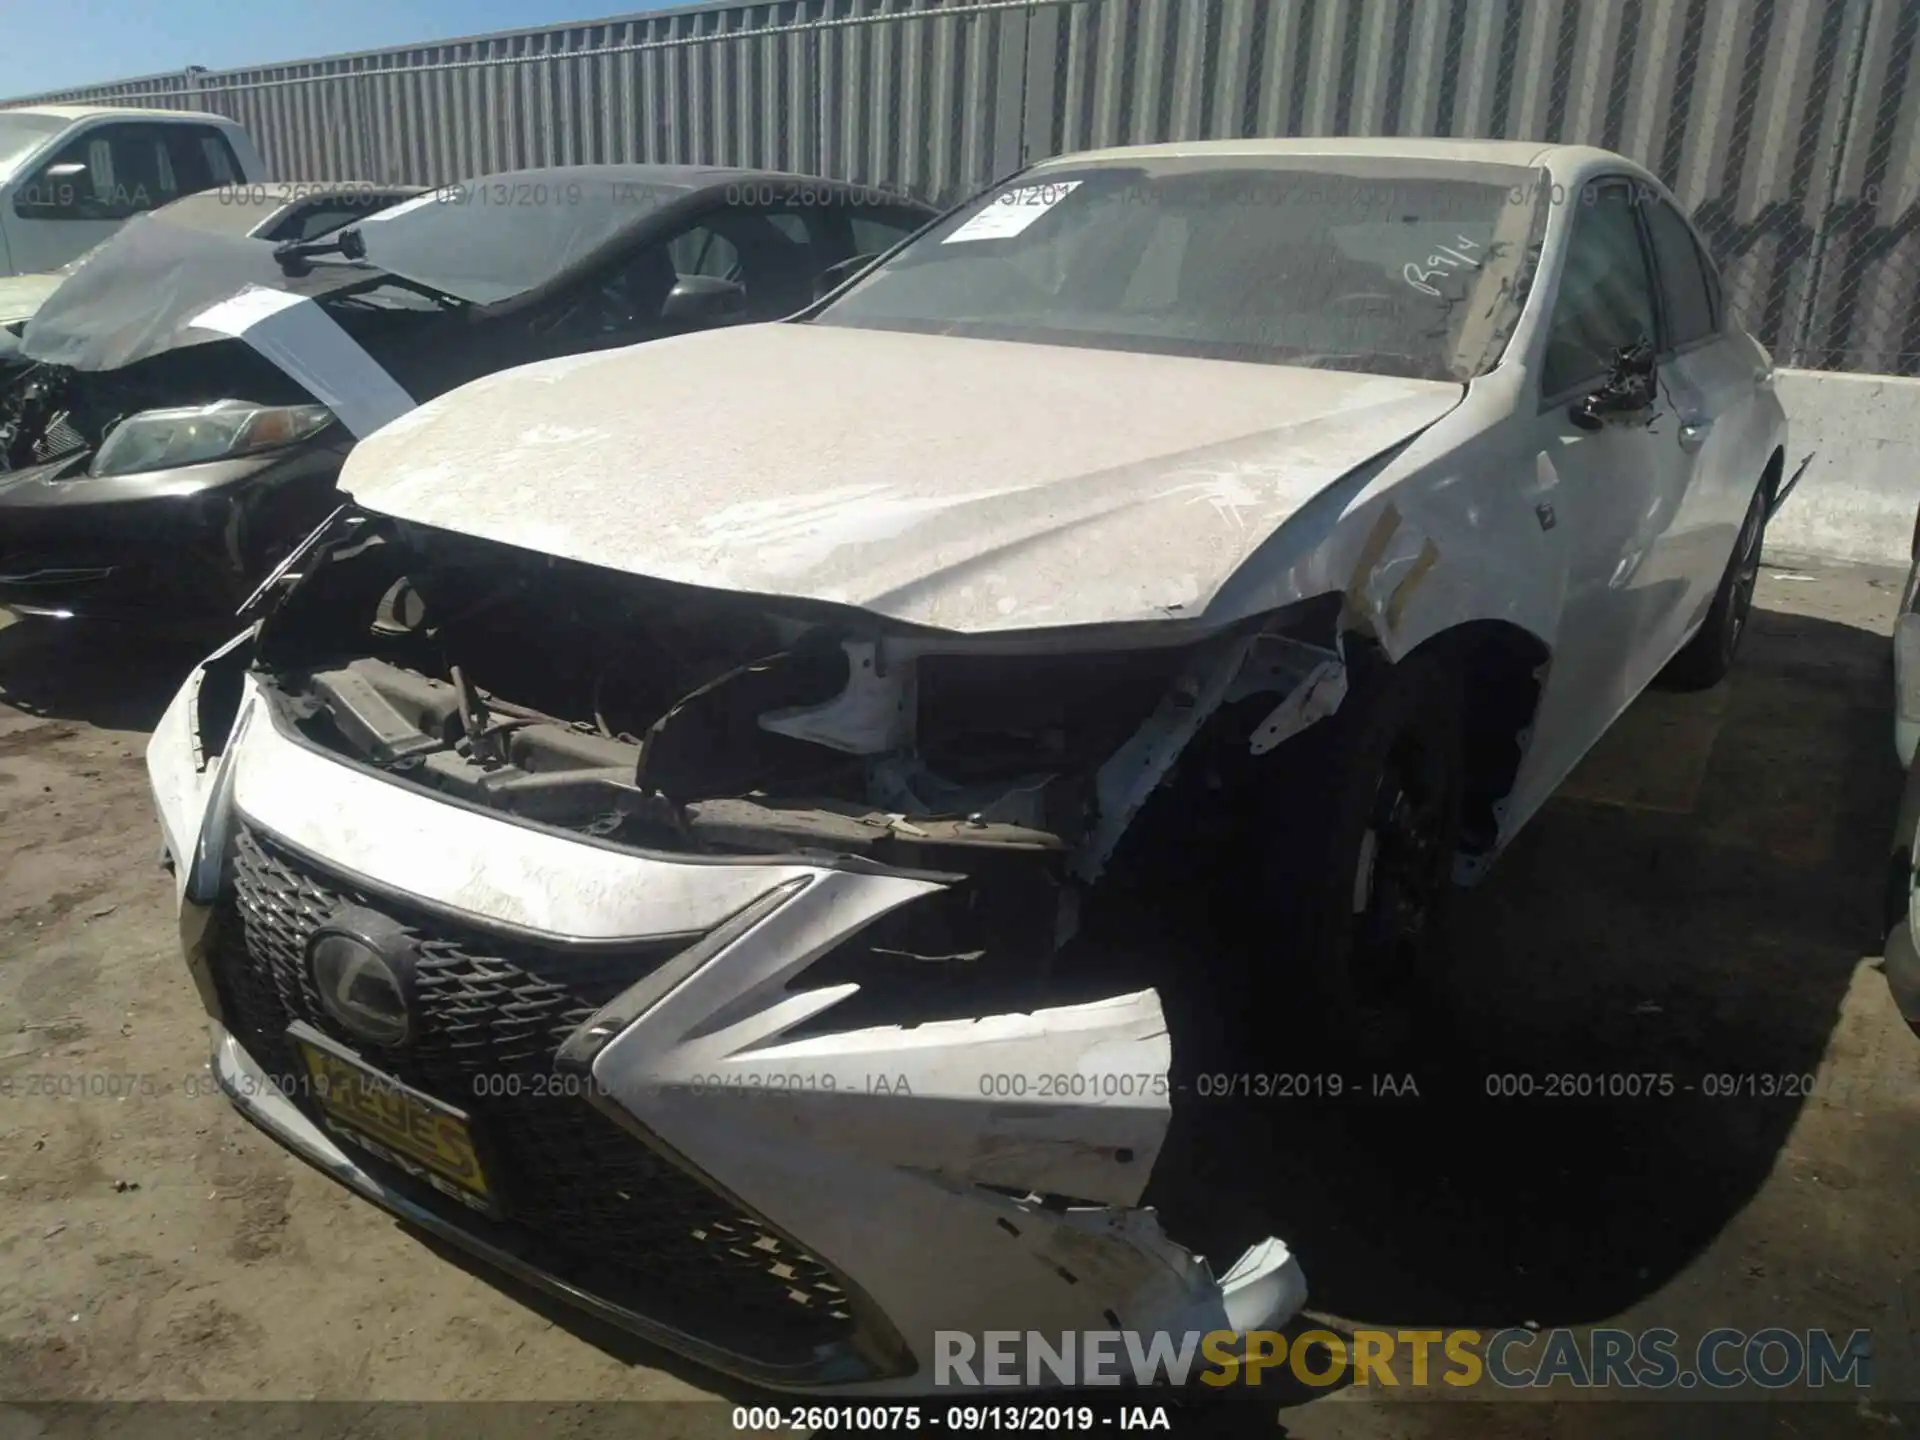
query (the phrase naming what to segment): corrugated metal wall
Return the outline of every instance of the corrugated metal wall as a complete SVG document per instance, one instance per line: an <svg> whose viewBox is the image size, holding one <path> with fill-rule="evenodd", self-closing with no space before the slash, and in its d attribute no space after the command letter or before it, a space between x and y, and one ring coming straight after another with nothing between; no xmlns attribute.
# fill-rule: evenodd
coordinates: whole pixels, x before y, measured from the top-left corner
<svg viewBox="0 0 1920 1440"><path fill-rule="evenodd" d="M1920 240L1916 240L1915 36L1920 0L1094 0L1038 21L1031 48L1055 52L1047 149L1205 136L1387 134L1545 139L1602 146L1632 155L1672 186L1708 235L1745 320L1782 360L1821 367L1920 373Z"/></svg>
<svg viewBox="0 0 1920 1440"><path fill-rule="evenodd" d="M39 97L210 108L245 122L279 176L437 182L501 169L589 160L674 160L746 163L816 171L950 199L1032 158L1093 145L1209 136L1351 134L1502 136L1597 143L1639 158L1675 188L1708 233L1746 320L1782 360L1831 368L1920 373L1920 131L1914 61L1919 0L853 0L785 0L660 12L605 22L237 71L193 72Z"/></svg>
<svg viewBox="0 0 1920 1440"><path fill-rule="evenodd" d="M678 161L768 166L903 186L931 198L955 197L1020 164L1028 28L1033 14L1048 7L1025 0L782 0L778 3L695 7L575 26L224 72L196 71L28 98L210 109L246 124L277 177L439 183L507 169L596 161Z"/></svg>

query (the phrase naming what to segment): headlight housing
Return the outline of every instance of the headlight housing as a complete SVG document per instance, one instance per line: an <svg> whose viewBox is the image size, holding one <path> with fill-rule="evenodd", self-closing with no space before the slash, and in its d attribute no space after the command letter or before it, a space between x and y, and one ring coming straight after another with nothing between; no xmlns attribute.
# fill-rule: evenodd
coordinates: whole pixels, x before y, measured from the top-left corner
<svg viewBox="0 0 1920 1440"><path fill-rule="evenodd" d="M127 417L112 429L95 454L88 473L101 477L164 469L253 453L294 443L319 432L334 418L322 405L268 406L228 399L201 406L150 410Z"/></svg>

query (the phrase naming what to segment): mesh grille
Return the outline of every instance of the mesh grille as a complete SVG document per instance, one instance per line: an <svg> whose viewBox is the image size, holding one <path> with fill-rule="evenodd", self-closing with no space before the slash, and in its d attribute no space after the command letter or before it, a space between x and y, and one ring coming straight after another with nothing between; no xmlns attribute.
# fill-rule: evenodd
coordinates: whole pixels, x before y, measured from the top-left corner
<svg viewBox="0 0 1920 1440"><path fill-rule="evenodd" d="M797 1363L850 1336L855 1326L835 1273L610 1121L576 1093L552 1093L553 1055L560 1043L600 1006L666 957L659 950L576 956L461 927L356 891L243 826L233 853L233 913L221 928L214 964L238 1035L262 1067L290 1081L298 1066L285 1027L298 1018L332 1035L405 1083L468 1111L491 1152L511 1217L505 1226L478 1216L369 1157L368 1168L458 1224L511 1247L583 1290L770 1364ZM321 1008L304 960L310 934L343 902L377 911L408 927L418 948L419 1036L407 1050L382 1050L344 1033Z"/></svg>
<svg viewBox="0 0 1920 1440"><path fill-rule="evenodd" d="M44 463L84 448L88 443L63 412L46 429L31 447L32 463Z"/></svg>

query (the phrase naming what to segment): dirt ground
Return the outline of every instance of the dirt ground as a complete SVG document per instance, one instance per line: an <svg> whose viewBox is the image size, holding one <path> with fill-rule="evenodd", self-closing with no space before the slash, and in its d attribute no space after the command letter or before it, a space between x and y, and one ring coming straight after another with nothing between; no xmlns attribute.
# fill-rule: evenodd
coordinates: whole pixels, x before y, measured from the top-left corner
<svg viewBox="0 0 1920 1440"><path fill-rule="evenodd" d="M1901 1402L1920 1399L1919 1043L1898 1021L1876 966L1879 882L1900 781L1891 753L1888 641L1899 577L1868 570L1769 566L1737 677L1705 695L1650 694L1640 701L1455 916L1463 946L1446 1064L1397 1101L1181 1101L1154 1192L1168 1231L1217 1258L1276 1233L1303 1259L1317 1313L1344 1325L1716 1327L1872 1330L1877 1380L1871 1397L1758 1409L1620 1401L1541 1411L1538 1406L1383 1403L1360 1391L1272 1396L1250 1433L1356 1437L1892 1434L1920 1422ZM23 624L0 630L0 1403L0 1435L215 1433L342 1435L434 1433L676 1436L731 1432L726 1406L673 1404L742 1391L472 1268L281 1152L211 1092L201 1017L178 953L143 768L144 737L193 654L113 636ZM1488 1074L1650 1073L1676 1077L1671 1098L1580 1102L1488 1098ZM49 1409L37 1402L309 1400L522 1402L448 1412L369 1405ZM1815 1076L1811 1097L1708 1097L1704 1076ZM1223 1423L1180 1415L1181 1433L1212 1433Z"/></svg>

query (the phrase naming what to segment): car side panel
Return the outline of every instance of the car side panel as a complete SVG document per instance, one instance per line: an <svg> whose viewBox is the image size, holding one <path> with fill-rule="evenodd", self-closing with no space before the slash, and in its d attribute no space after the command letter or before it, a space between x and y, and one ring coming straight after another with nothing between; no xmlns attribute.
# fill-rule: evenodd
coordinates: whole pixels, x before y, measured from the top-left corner
<svg viewBox="0 0 1920 1440"><path fill-rule="evenodd" d="M1552 656L1515 785L1502 810L1500 843L1511 838L1684 642L1722 574L1744 508L1772 450L1784 441L1784 416L1762 377L1771 373L1765 352L1737 330L1697 362L1688 382L1704 391L1729 390L1744 369L1747 393L1729 395L1704 474L1680 453L1671 397L1641 447L1661 444L1666 481L1637 472L1651 454L1569 469L1554 457L1573 454L1560 419L1540 413L1537 380L1558 268L1577 205L1551 219L1534 292L1501 366L1473 382L1463 403L1397 454L1329 488L1292 518L1218 598L1242 614L1326 591L1344 591L1350 628L1371 632L1393 660L1444 631L1478 621L1509 622L1540 640ZM1658 182L1611 157L1598 156L1554 179L1572 195L1596 175L1624 173L1650 187ZM1580 635L1575 570L1591 601L1619 600L1609 632ZM1602 529L1619 539L1609 559Z"/></svg>
<svg viewBox="0 0 1920 1440"><path fill-rule="evenodd" d="M1443 630L1474 620L1497 619L1518 626L1550 645L1558 628L1565 561L1557 526L1541 522L1540 506L1551 515L1557 498L1550 480L1543 484L1507 423L1512 403L1511 379L1496 372L1466 387L1461 402L1416 435L1309 496L1213 596L1207 618L1222 624L1262 615L1329 592L1346 596L1344 627L1375 641L1395 661Z"/></svg>
<svg viewBox="0 0 1920 1440"><path fill-rule="evenodd" d="M1415 440L1383 479L1363 490L1324 564L1345 595L1352 627L1371 636L1396 661L1448 629L1476 620L1498 620L1518 627L1551 647L1562 626L1568 567L1567 495L1557 474L1539 464L1526 431L1514 425L1515 376L1495 374L1474 382L1461 406Z"/></svg>
<svg viewBox="0 0 1920 1440"><path fill-rule="evenodd" d="M1678 643L1682 643L1703 618L1725 567L1755 490L1775 449L1785 445L1785 415L1772 389L1773 364L1764 349L1734 325L1717 339L1668 359L1664 370L1673 396L1676 425L1709 423L1695 456L1695 493L1682 534L1688 568L1698 580Z"/></svg>

